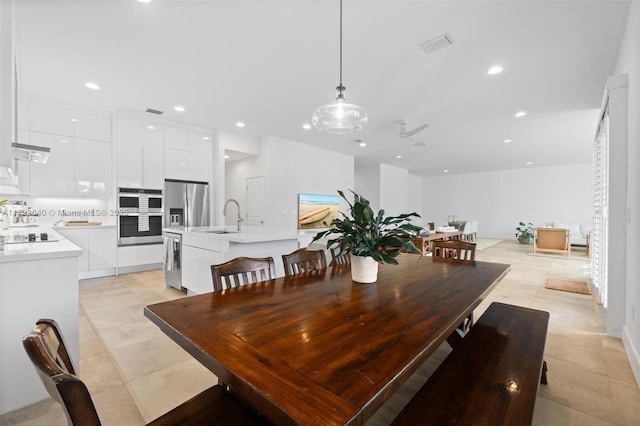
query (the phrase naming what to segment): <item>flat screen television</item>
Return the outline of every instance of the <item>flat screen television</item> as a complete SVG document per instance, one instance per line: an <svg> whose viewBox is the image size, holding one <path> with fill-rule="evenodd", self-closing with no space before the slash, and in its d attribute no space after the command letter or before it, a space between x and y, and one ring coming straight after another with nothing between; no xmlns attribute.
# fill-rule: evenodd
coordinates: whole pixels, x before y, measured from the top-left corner
<svg viewBox="0 0 640 426"><path fill-rule="evenodd" d="M338 217L339 211L340 197L337 195L328 195L316 194L300 193L298 201L298 229L305 229L328 228L332 220Z"/></svg>

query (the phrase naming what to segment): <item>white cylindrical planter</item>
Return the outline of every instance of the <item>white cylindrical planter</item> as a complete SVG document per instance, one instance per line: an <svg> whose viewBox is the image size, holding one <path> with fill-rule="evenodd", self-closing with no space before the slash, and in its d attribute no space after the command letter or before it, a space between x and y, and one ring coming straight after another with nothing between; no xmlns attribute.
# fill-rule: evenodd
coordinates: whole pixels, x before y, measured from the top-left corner
<svg viewBox="0 0 640 426"><path fill-rule="evenodd" d="M356 256L351 253L351 267L352 279L354 282L366 284L367 283L373 283L377 281L378 269L379 263L370 257Z"/></svg>

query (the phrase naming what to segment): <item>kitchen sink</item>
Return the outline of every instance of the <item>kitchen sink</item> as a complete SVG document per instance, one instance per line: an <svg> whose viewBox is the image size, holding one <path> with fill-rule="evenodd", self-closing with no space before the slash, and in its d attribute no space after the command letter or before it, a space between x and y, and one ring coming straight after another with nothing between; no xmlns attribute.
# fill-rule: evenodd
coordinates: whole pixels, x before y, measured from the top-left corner
<svg viewBox="0 0 640 426"><path fill-rule="evenodd" d="M199 232L205 233L222 234L237 233L240 231L230 230L207 230L203 231L196 231Z"/></svg>

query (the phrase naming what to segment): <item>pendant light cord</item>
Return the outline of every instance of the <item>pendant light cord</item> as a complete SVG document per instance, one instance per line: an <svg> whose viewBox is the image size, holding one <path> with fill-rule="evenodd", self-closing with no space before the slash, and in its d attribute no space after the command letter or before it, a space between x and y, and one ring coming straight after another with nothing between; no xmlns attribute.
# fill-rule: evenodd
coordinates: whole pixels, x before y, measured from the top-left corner
<svg viewBox="0 0 640 426"><path fill-rule="evenodd" d="M342 30L342 8L343 2L344 1L340 0L340 38L340 47L339 52L340 50L339 72L340 80L339 86L343 88L342 81Z"/></svg>

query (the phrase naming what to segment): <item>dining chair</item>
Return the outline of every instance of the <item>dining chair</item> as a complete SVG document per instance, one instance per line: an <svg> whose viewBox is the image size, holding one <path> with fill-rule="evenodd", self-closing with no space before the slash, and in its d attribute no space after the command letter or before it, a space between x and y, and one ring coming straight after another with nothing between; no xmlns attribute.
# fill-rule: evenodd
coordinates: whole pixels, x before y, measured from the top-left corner
<svg viewBox="0 0 640 426"><path fill-rule="evenodd" d="M475 260L475 252L476 244L468 242L456 240L450 240L446 241L434 241L434 250L433 257L438 259L462 262L470 262Z"/></svg>
<svg viewBox="0 0 640 426"><path fill-rule="evenodd" d="M211 265L211 270L213 282L213 291L220 291L226 288L233 288L252 283L269 280L276 278L275 264L272 257L261 258L239 257L221 264Z"/></svg>
<svg viewBox="0 0 640 426"><path fill-rule="evenodd" d="M297 275L316 270L327 268L326 257L324 250L309 250L305 247L302 247L289 254L283 254L282 257L286 276Z"/></svg>
<svg viewBox="0 0 640 426"><path fill-rule="evenodd" d="M63 407L69 426L100 426L101 421L86 385L76 374L70 358L60 328L54 319L39 319L31 334L23 337L23 345L49 395ZM218 425L258 425L269 424L260 414L237 399L220 385L214 385L148 424L155 426L193 426L209 424L213 421Z"/></svg>
<svg viewBox="0 0 640 426"><path fill-rule="evenodd" d="M340 250L337 246L336 248L330 248L330 253L332 258L331 265L351 265L351 257L348 251L344 251L340 254Z"/></svg>
<svg viewBox="0 0 640 426"><path fill-rule="evenodd" d="M462 230L462 234L460 235L460 239L466 241L473 241L473 222L471 221L466 221L464 225Z"/></svg>

